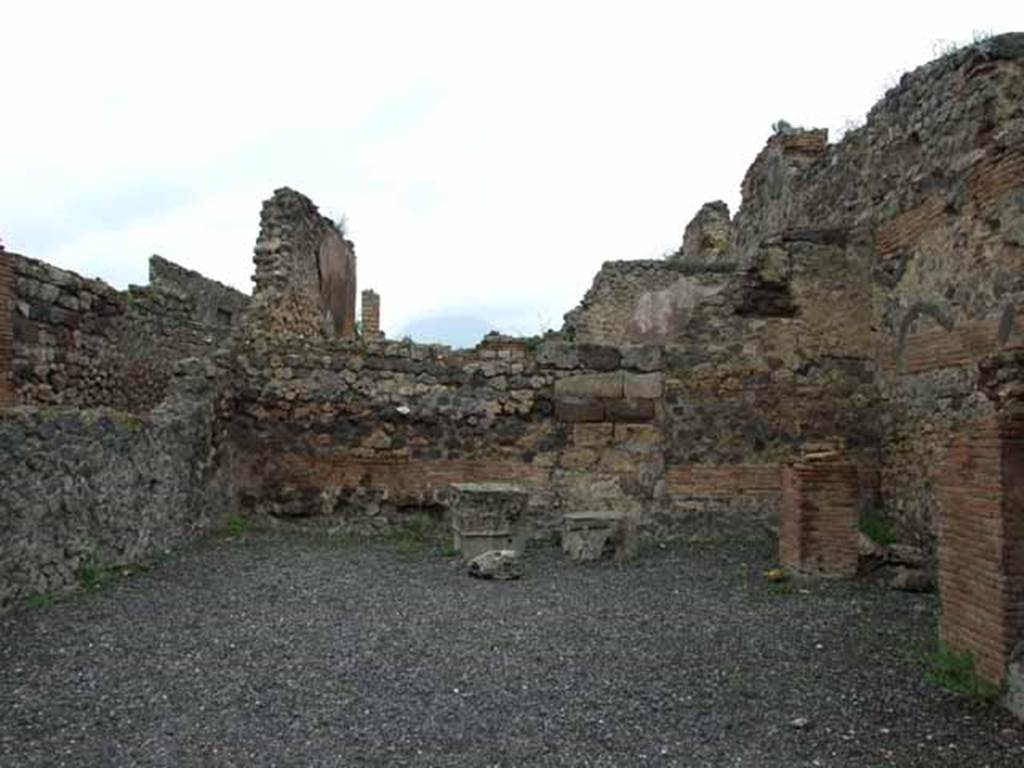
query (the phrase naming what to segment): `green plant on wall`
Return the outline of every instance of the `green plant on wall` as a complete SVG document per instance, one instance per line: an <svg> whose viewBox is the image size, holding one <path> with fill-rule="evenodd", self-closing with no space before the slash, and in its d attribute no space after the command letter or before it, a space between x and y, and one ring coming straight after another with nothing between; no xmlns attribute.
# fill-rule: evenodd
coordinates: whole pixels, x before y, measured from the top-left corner
<svg viewBox="0 0 1024 768"><path fill-rule="evenodd" d="M879 545L888 546L896 542L896 536L889 521L877 510L869 510L861 514L859 522L859 531Z"/></svg>

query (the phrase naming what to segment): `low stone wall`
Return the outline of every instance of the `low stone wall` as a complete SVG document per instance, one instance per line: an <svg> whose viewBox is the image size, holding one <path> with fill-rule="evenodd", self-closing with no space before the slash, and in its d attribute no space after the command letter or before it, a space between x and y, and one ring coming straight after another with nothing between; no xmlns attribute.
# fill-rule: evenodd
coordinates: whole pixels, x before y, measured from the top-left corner
<svg viewBox="0 0 1024 768"><path fill-rule="evenodd" d="M111 410L22 407L0 410L0 565L0 611L30 594L60 592L76 584L84 566L100 568L136 563L160 553L206 529L212 518L228 509L228 495L215 461L217 449L213 370L196 360L182 365L169 399L149 415L139 416Z"/></svg>
<svg viewBox="0 0 1024 768"><path fill-rule="evenodd" d="M236 485L242 510L279 519L315 519L366 533L398 522L404 509L441 509L451 482L511 481L530 488L533 512L541 529L556 527L564 504L633 503L639 517L638 501L660 475L660 374L629 367L619 349L551 346L535 352L524 343L485 346L471 353L453 353L449 348L403 344L284 343L257 343L240 350L232 379L235 383L232 431Z"/></svg>

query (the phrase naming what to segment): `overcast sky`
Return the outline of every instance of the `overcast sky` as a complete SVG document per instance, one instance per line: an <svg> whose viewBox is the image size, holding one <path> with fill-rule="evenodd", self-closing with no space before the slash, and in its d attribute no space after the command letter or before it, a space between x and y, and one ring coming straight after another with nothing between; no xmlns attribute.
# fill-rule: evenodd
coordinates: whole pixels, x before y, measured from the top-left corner
<svg viewBox="0 0 1024 768"><path fill-rule="evenodd" d="M310 196L328 216L346 216L358 257L360 288L372 287L382 295L382 323L389 336L442 334L459 343L459 330L497 329L524 334L561 325L561 316L578 302L604 260L655 258L678 246L685 225L703 202L723 198L735 213L741 177L778 119L837 131L862 117L902 72L931 59L946 41L968 42L976 32L1024 30L1024 5L1017 2L696 3L670 2L415 2L307 3L129 2L7 2L1 3L0 237L8 248L122 286L146 282L147 257L154 252L249 292L260 204L277 187L288 185Z"/></svg>

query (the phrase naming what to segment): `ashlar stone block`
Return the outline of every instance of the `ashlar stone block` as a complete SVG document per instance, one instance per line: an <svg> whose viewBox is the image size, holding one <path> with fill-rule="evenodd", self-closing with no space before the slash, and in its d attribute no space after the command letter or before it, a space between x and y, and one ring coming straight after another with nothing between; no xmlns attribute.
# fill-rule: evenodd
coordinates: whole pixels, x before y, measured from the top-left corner
<svg viewBox="0 0 1024 768"><path fill-rule="evenodd" d="M454 495L451 504L452 510L453 546L462 556L464 560L469 561L486 552L498 550L512 550L520 552L524 549L528 534L526 511L528 503L528 492L522 487L506 483L453 483Z"/></svg>
<svg viewBox="0 0 1024 768"><path fill-rule="evenodd" d="M618 561L629 559L635 556L637 548L637 536L635 523L622 512L616 511L588 511L565 514L563 518L562 550L573 562L586 562L611 557Z"/></svg>
<svg viewBox="0 0 1024 768"><path fill-rule="evenodd" d="M651 373L637 374L627 373L624 377L624 394L625 398L648 399L656 399L661 397L663 393L663 384L662 373Z"/></svg>
<svg viewBox="0 0 1024 768"><path fill-rule="evenodd" d="M623 396L623 372L611 372L608 373L585 374L564 378L555 382L554 391L556 398L618 398Z"/></svg>

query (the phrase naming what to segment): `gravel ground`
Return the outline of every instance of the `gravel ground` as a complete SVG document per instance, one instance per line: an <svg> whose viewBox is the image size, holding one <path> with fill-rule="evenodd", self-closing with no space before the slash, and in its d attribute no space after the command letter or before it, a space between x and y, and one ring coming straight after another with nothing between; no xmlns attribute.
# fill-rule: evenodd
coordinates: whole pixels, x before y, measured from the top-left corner
<svg viewBox="0 0 1024 768"><path fill-rule="evenodd" d="M0 766L340 766L367 765L466 766L1024 766L1024 728L998 708L970 701L924 681L924 658L935 636L935 597L888 592L865 582L767 585L759 574L771 564L770 551L740 546L654 549L628 565L571 566L551 547L531 551L524 580L507 583L476 581L439 555L403 556L383 546L341 546L322 537L262 533L208 540L140 574L117 578L99 589L38 608L21 608L0 619Z"/></svg>

